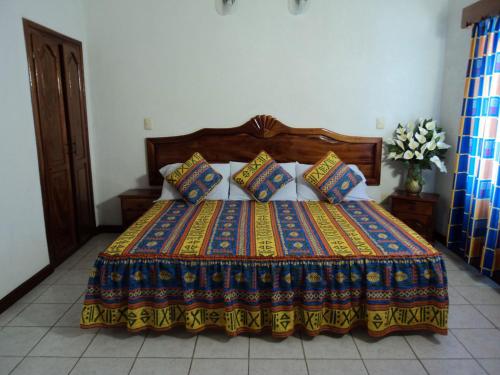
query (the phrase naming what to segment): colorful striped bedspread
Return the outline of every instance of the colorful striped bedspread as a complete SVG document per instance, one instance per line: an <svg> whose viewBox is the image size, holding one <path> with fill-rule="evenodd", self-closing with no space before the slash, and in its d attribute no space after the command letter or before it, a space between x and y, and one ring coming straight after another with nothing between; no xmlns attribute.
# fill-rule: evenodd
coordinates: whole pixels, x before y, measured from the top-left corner
<svg viewBox="0 0 500 375"><path fill-rule="evenodd" d="M370 336L382 336L394 331L409 330L429 330L446 335L448 308L447 282L443 261L439 253L419 235L374 202L362 201L340 203L280 201L261 203L253 201L207 201L195 206L179 201L160 201L130 227L99 256L91 274L80 323L83 328L123 325L133 332L145 329L164 330L180 325L193 332L215 327L224 329L229 335L269 331L275 336L287 336L299 328L311 336L324 331L344 333L359 325L366 326Z"/></svg>

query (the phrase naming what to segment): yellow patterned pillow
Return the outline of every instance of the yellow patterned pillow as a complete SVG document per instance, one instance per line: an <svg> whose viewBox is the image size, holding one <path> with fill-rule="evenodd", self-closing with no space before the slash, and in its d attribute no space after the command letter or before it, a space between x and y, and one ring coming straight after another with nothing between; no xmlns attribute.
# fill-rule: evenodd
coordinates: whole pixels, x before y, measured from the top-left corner
<svg viewBox="0 0 500 375"><path fill-rule="evenodd" d="M170 174L165 177L167 181L175 187L187 202L194 204L196 204L205 198L210 192L222 179L222 175L213 169L200 153L196 152L184 163Z"/></svg>
<svg viewBox="0 0 500 375"><path fill-rule="evenodd" d="M289 182L293 180L293 177L269 156L265 151L261 151L256 157L233 176L234 181L245 189L259 202L267 202L271 198L273 194Z"/></svg>
<svg viewBox="0 0 500 375"><path fill-rule="evenodd" d="M317 189L327 198L330 203L340 203L346 195L358 184L362 181L361 177L357 175L350 169L348 165L344 164L338 156L334 152L330 151L314 165L304 173L304 179Z"/></svg>

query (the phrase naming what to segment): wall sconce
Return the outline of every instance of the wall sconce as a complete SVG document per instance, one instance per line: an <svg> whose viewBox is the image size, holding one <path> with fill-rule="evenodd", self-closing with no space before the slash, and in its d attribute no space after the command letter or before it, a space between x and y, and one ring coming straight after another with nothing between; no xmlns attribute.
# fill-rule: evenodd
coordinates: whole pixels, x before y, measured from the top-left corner
<svg viewBox="0 0 500 375"><path fill-rule="evenodd" d="M291 14L295 15L299 15L304 13L307 9L309 5L310 1L308 0L288 0L288 7Z"/></svg>
<svg viewBox="0 0 500 375"><path fill-rule="evenodd" d="M224 16L224 15L228 15L234 12L235 9L237 4L237 0L215 0L215 7L218 14Z"/></svg>

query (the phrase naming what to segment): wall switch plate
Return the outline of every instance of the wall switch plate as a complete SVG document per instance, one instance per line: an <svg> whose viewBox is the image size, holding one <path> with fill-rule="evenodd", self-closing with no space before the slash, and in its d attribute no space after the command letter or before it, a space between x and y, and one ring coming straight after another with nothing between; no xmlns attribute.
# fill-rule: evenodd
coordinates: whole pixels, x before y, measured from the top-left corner
<svg viewBox="0 0 500 375"><path fill-rule="evenodd" d="M385 127L385 122L383 118L377 118L376 121L376 129L384 129Z"/></svg>
<svg viewBox="0 0 500 375"><path fill-rule="evenodd" d="M151 118L144 118L144 129L147 130L152 130L152 122Z"/></svg>

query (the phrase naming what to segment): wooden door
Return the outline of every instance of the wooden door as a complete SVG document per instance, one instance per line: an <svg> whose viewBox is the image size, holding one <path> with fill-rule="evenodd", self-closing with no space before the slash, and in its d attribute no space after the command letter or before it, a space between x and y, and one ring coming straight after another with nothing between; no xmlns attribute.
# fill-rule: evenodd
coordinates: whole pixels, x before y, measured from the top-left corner
<svg viewBox="0 0 500 375"><path fill-rule="evenodd" d="M95 224L86 113L82 58L82 47L80 42L27 20L23 20L26 43L39 166L44 210L45 223L51 264L56 265L63 261L95 232Z"/></svg>
<svg viewBox="0 0 500 375"><path fill-rule="evenodd" d="M67 128L62 82L61 53L58 40L44 34L33 31L30 35L31 59L30 59L33 102L36 106L35 118L40 172L43 174L42 183L42 189L46 229L51 261L56 264L66 258L74 249L77 243L74 219L73 192Z"/></svg>
<svg viewBox="0 0 500 375"><path fill-rule="evenodd" d="M95 227L95 220L91 176L87 126L85 97L83 71L82 50L80 45L68 42L64 42L62 46L63 58L65 96L67 120L69 132L72 157L72 177L74 185L74 199L76 211L76 223L78 239L80 243L85 241L94 233Z"/></svg>

